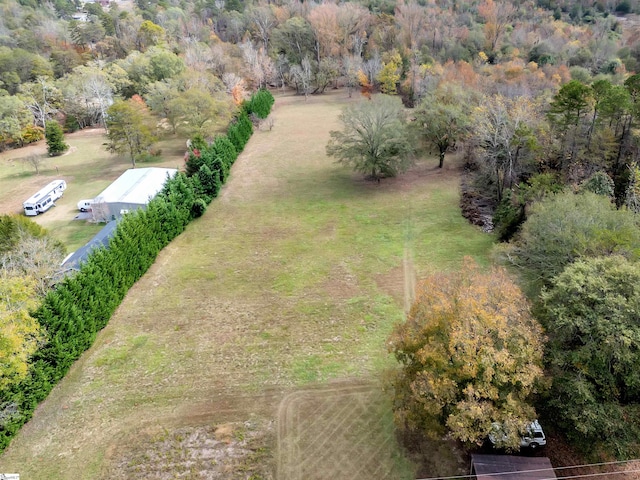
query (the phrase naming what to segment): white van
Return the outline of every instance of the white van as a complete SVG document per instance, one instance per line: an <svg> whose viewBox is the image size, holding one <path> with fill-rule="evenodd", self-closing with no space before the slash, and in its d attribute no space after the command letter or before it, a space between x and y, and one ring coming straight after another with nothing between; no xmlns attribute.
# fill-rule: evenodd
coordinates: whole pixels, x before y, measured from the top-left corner
<svg viewBox="0 0 640 480"><path fill-rule="evenodd" d="M542 428L537 419L528 425L524 433L520 438L520 447L534 449L546 445L546 437ZM506 436L501 425L495 422L492 426L492 433L489 434L489 440L494 446L500 443L506 439Z"/></svg>
<svg viewBox="0 0 640 480"><path fill-rule="evenodd" d="M24 202L23 203L24 213L28 216L35 216L46 211L50 208L55 205L55 200L61 198L66 187L66 182L63 180L55 180L50 183Z"/></svg>
<svg viewBox="0 0 640 480"><path fill-rule="evenodd" d="M86 212L91 210L94 202L94 199L82 199L84 200L80 200L77 204L78 209L82 212Z"/></svg>

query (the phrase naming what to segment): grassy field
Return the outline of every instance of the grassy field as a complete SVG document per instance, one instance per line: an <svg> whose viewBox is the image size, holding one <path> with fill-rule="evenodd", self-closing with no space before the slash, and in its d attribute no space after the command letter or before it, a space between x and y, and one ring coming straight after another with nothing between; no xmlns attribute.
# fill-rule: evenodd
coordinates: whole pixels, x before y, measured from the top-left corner
<svg viewBox="0 0 640 480"><path fill-rule="evenodd" d="M231 179L206 213L162 252L149 272L135 285L96 342L46 400L0 459L0 472L20 472L28 479L127 478L241 478L293 480L304 478L414 478L414 469L396 442L388 401L380 384L381 372L393 363L385 349L385 339L410 302L415 279L437 270L457 268L465 254L485 264L493 238L468 225L458 214L458 173L453 163L439 171L436 159L425 159L404 176L374 184L327 158L324 152L330 130L340 127L336 115L348 99L343 91L309 99L282 95L274 105L274 130L256 132L232 170ZM450 449L441 448L428 475L460 474L458 459Z"/></svg>
<svg viewBox="0 0 640 480"><path fill-rule="evenodd" d="M124 171L132 166L127 158L112 155L107 152L103 144L106 140L102 129L88 129L65 136L65 140L71 147L62 157L46 158L46 145L44 141L24 148L0 153L0 214L23 214L22 202L54 179L65 179L68 186L63 197L56 202L56 207L32 219L54 233L55 237L65 244L70 253L83 245L103 226L73 219L78 214L77 202L82 199L95 197ZM162 162L154 163L142 163L137 166L160 166L174 168L181 166L183 162L184 144L183 140L170 137L157 145L163 152ZM35 169L26 159L33 154L45 156L40 168L40 173L36 174Z"/></svg>

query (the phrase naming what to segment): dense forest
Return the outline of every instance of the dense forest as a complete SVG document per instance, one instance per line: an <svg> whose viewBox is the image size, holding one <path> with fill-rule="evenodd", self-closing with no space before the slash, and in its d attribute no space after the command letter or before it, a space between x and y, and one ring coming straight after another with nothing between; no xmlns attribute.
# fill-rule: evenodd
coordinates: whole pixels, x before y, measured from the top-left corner
<svg viewBox="0 0 640 480"><path fill-rule="evenodd" d="M260 88L291 90L308 97L341 87L351 95L379 93L398 96L408 109L412 132L421 148L438 155L441 168L452 151L464 161L461 202L463 215L508 243L497 249L497 257L519 271L536 316L549 334L544 366L552 384L548 394L538 390L537 409L556 421L576 444L622 456L637 455L640 378L636 372L640 348L640 328L637 324L639 293L626 280L640 275L637 262L640 245L636 213L640 211L639 133L640 101L640 6L636 0L534 1L457 0L396 2L372 0L358 2L244 1L240 0L107 2L0 0L0 149L16 148L43 138L53 121L69 132L95 125L108 128L110 150L131 156L132 163L154 153L152 146L158 129L189 138L206 153L209 143L245 110L238 106ZM25 377L27 357L46 339L26 312L36 301L31 296L20 311L25 327L12 335L12 345L24 344L7 384ZM203 175L219 187L201 156L196 148L190 152L189 176ZM136 132L138 149L127 149L124 135ZM29 274L21 290L43 278ZM11 232L29 229L6 219ZM11 417L10 405L3 405L0 420Z"/></svg>
<svg viewBox="0 0 640 480"><path fill-rule="evenodd" d="M109 107L113 117L136 114L145 120L137 125L157 125L190 138L195 133L212 135L214 122L223 127L233 115L234 107L247 93L260 87L291 88L304 95L319 94L335 87L400 95L407 106L414 107L424 142L444 160L447 151L464 150L473 177L465 186L465 215L491 229L493 211L501 204L497 225L503 240L508 238L523 218L528 186L519 183L541 173L558 174L557 181L576 185L602 170L614 180L617 205L636 200L626 198L636 156L635 114L640 78L633 76L640 61L640 24L632 13L638 4L623 0L616 2L403 2L337 3L283 2L148 2L74 3L61 0L51 3L3 1L0 25L0 146L8 149L43 138L47 120L57 120L68 132L91 125L106 125ZM148 154L147 148L132 153L132 157ZM154 139L150 132L144 145L148 147ZM126 108L119 102L133 99Z"/></svg>

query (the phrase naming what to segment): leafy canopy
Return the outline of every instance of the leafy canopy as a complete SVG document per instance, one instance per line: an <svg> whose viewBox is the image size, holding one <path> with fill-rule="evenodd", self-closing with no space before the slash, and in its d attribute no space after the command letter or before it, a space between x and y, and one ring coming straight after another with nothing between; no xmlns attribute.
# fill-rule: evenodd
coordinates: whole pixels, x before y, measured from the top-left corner
<svg viewBox="0 0 640 480"><path fill-rule="evenodd" d="M154 131L153 119L147 107L138 96L125 101L119 100L113 103L107 111L108 142L107 147L110 152L129 156L135 169L136 158L146 151L156 139Z"/></svg>
<svg viewBox="0 0 640 480"><path fill-rule="evenodd" d="M523 269L523 273L539 286L549 284L550 280L562 272L565 266L579 258L615 254L635 259L640 255L640 231L634 214L627 210L617 210L608 197L587 192L578 195L568 192L546 198L532 206L529 217L523 226L519 238L511 248L508 256L512 264Z"/></svg>
<svg viewBox="0 0 640 480"><path fill-rule="evenodd" d="M3 389L22 380L27 374L29 366L29 358L35 352L44 336L37 321L29 315L29 311L34 309L40 304L36 290L36 280L29 276L10 276L4 273L0 277L0 389Z"/></svg>
<svg viewBox="0 0 640 480"><path fill-rule="evenodd" d="M518 449L520 434L535 417L535 411L526 400L536 391L542 377L543 334L540 325L531 317L527 300L503 268L484 273L468 258L460 272L432 275L421 284L414 304L405 323L397 325L390 339L390 348L401 366L393 380L396 419L402 426L423 431L428 434L441 435L447 429L455 439L472 444L481 444L490 432L494 422L501 424L506 435L501 441L503 447Z"/></svg>
<svg viewBox="0 0 640 480"><path fill-rule="evenodd" d="M353 166L354 170L369 175L374 179L394 176L405 171L411 163L412 142L400 98L383 95L379 95L370 100L364 100L346 107L339 117L344 125L343 131L330 131L331 139L326 148L327 154L337 158L339 163L344 163Z"/></svg>
<svg viewBox="0 0 640 480"><path fill-rule="evenodd" d="M637 455L639 451L637 440L640 436L640 372L637 367L640 362L640 264L618 256L579 259L553 280L551 288L542 294L546 326L553 334L548 345L548 361L553 383L548 407L560 425L575 442L595 451L608 451L621 456Z"/></svg>

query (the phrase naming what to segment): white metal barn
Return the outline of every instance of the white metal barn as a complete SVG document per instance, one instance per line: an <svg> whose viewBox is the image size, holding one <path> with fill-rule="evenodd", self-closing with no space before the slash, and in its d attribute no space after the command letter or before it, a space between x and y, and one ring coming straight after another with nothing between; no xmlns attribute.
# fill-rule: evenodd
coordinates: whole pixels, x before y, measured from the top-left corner
<svg viewBox="0 0 640 480"><path fill-rule="evenodd" d="M167 179L177 173L177 169L151 167L151 168L129 169L94 199L92 206L93 217L97 221L109 221L114 220L129 212L139 208L145 208L149 201L154 198L163 187Z"/></svg>

